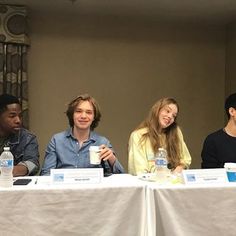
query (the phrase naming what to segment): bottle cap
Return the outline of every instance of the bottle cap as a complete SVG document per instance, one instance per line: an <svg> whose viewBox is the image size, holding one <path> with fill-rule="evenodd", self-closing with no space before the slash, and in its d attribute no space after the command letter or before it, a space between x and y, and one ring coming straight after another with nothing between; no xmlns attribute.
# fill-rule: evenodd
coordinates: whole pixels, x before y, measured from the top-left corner
<svg viewBox="0 0 236 236"><path fill-rule="evenodd" d="M224 168L232 168L236 169L236 163L233 163L229 162L224 164Z"/></svg>
<svg viewBox="0 0 236 236"><path fill-rule="evenodd" d="M7 146L2 149L5 151L9 151L10 149L11 148Z"/></svg>
<svg viewBox="0 0 236 236"><path fill-rule="evenodd" d="M167 154L167 152L165 148L158 148L159 153L160 152L163 152Z"/></svg>

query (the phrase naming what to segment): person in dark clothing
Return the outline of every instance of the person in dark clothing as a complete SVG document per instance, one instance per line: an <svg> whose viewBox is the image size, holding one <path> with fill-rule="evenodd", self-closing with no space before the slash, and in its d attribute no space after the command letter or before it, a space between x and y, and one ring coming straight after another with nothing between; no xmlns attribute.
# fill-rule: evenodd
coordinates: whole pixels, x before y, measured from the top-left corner
<svg viewBox="0 0 236 236"><path fill-rule="evenodd" d="M228 119L228 121L225 127L208 135L205 140L203 146L201 154L202 159L201 168L223 168L226 162L231 162L236 163L236 93L233 93L226 99L225 104L225 109Z"/></svg>
<svg viewBox="0 0 236 236"><path fill-rule="evenodd" d="M27 130L22 128L21 111L21 107L18 98L14 96L7 94L2 94L0 97L0 153L2 153L5 146L9 146L12 153L14 157L14 161L13 176L17 176L34 175L38 173L39 167L39 158L38 143L35 135L34 135Z"/></svg>

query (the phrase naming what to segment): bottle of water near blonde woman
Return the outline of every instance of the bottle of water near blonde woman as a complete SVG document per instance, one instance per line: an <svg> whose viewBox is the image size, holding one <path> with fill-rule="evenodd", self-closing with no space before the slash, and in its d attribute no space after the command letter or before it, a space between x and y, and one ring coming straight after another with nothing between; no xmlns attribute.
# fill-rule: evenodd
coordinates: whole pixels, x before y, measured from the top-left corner
<svg viewBox="0 0 236 236"><path fill-rule="evenodd" d="M157 175L157 181L163 183L167 182L169 173L168 165L167 152L164 148L159 148L157 153L156 156L155 163Z"/></svg>
<svg viewBox="0 0 236 236"><path fill-rule="evenodd" d="M0 187L12 187L13 185L13 165L14 159L12 154L10 151L10 147L4 147L4 151L2 153L0 157L0 172L1 170L0 177Z"/></svg>

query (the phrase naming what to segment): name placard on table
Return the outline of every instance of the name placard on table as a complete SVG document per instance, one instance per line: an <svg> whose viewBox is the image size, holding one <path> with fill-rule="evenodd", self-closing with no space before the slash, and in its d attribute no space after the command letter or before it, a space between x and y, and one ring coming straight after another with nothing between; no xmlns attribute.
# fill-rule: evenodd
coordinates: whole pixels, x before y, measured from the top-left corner
<svg viewBox="0 0 236 236"><path fill-rule="evenodd" d="M223 168L214 168L212 169L197 169L183 170L183 175L184 183L187 184L195 184L214 183L228 183L228 179L227 177L226 170Z"/></svg>
<svg viewBox="0 0 236 236"><path fill-rule="evenodd" d="M103 178L103 168L79 168L77 169L51 169L51 173L50 174L52 182L52 183L57 184L78 184L89 183L96 184L101 182Z"/></svg>

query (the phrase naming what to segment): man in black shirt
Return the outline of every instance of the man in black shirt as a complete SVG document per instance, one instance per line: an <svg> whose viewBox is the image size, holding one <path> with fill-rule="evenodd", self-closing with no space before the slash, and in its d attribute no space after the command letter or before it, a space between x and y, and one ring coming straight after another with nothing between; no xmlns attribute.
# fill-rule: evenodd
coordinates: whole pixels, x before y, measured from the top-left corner
<svg viewBox="0 0 236 236"><path fill-rule="evenodd" d="M232 162L236 163L236 92L227 98L225 102L225 109L228 119L228 121L225 127L207 136L204 142L202 151L201 155L202 159L202 165L201 163L202 168L224 168L224 163L228 162Z"/></svg>

